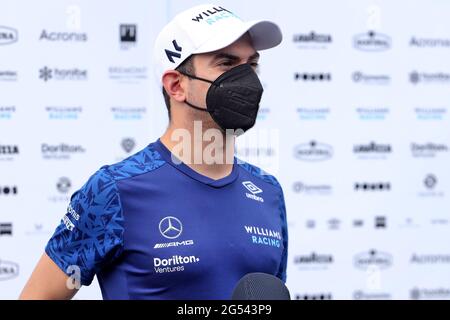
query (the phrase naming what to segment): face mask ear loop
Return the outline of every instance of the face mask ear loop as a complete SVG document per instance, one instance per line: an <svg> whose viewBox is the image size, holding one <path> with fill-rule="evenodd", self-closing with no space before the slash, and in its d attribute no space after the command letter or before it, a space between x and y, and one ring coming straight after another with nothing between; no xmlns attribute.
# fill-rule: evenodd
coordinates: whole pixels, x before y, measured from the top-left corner
<svg viewBox="0 0 450 320"><path fill-rule="evenodd" d="M194 76L184 72L176 70L180 73L190 78L202 81L207 82L211 84L214 84L214 82L207 79L202 78ZM185 103L190 107L197 110L205 112L208 112L208 110L203 108L198 107L190 103L186 100L183 102Z"/></svg>

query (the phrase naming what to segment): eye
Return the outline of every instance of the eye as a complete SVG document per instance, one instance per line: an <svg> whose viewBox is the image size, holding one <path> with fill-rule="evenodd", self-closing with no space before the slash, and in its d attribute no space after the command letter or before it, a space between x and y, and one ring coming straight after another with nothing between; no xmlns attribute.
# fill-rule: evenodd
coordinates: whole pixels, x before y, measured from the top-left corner
<svg viewBox="0 0 450 320"><path fill-rule="evenodd" d="M229 67L233 65L233 61L229 60L226 60L221 62L218 64L221 66Z"/></svg>

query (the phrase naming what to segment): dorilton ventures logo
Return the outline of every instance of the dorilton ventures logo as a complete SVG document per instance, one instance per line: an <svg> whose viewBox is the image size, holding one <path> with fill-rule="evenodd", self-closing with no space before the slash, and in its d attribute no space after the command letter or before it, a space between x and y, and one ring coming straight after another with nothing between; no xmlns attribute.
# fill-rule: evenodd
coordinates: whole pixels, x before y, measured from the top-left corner
<svg viewBox="0 0 450 320"><path fill-rule="evenodd" d="M0 281L5 280L9 280L14 278L18 276L19 272L19 266L17 263L3 260L0 259Z"/></svg>
<svg viewBox="0 0 450 320"><path fill-rule="evenodd" d="M411 264L422 265L438 265L436 264L450 265L450 254L418 254L414 253L411 257L410 262Z"/></svg>
<svg viewBox="0 0 450 320"><path fill-rule="evenodd" d="M322 161L331 159L333 155L333 147L327 144L319 143L315 141L311 141L311 142L303 144L297 145L294 149L294 156L298 159L304 161L312 161L310 162L318 161Z"/></svg>
<svg viewBox="0 0 450 320"><path fill-rule="evenodd" d="M385 51L391 48L391 44L392 42L390 37L384 34L378 33L374 31L370 31L362 34L355 35L353 38L353 45L355 49L370 52L376 52Z"/></svg>
<svg viewBox="0 0 450 320"><path fill-rule="evenodd" d="M298 72L294 74L294 80L298 81L311 82L328 82L332 80L332 78L331 73L325 73L321 72L315 73L302 73Z"/></svg>
<svg viewBox="0 0 450 320"><path fill-rule="evenodd" d="M450 38L427 38L417 37L413 36L408 44L412 47L423 48L450 48Z"/></svg>
<svg viewBox="0 0 450 320"><path fill-rule="evenodd" d="M85 42L89 39L86 33L72 32L66 32L48 31L44 29L40 34L39 39L40 41L61 42Z"/></svg>
<svg viewBox="0 0 450 320"><path fill-rule="evenodd" d="M65 160L70 159L71 155L76 154L81 154L86 152L85 148L80 145L71 145L63 143L55 145L48 144L44 142L41 146L41 152L44 159L58 159Z"/></svg>
<svg viewBox="0 0 450 320"><path fill-rule="evenodd" d="M9 27L4 26L0 26L0 45L7 45L12 44L18 41L18 32L16 29Z"/></svg>
<svg viewBox="0 0 450 320"><path fill-rule="evenodd" d="M325 49L332 41L332 36L329 34L325 34L317 33L313 31L309 32L311 33L304 33L294 34L293 38L293 42L298 45L299 48L312 49Z"/></svg>
<svg viewBox="0 0 450 320"><path fill-rule="evenodd" d="M371 266L379 269L385 269L390 267L393 263L393 259L391 255L387 253L381 252L373 249L367 252L360 253L354 256L354 266L359 269L364 270L368 270Z"/></svg>
<svg viewBox="0 0 450 320"><path fill-rule="evenodd" d="M384 74L370 74L359 71L355 71L354 73L353 71L352 78L353 82L360 84L369 85L386 85L390 84L391 80L391 76Z"/></svg>
<svg viewBox="0 0 450 320"><path fill-rule="evenodd" d="M450 150L446 144L429 142L427 143L411 143L411 149L412 155L413 157L424 158L433 158L442 153L446 153Z"/></svg>
<svg viewBox="0 0 450 320"><path fill-rule="evenodd" d="M85 69L72 68L70 69L50 68L46 66L39 70L39 79L43 80L43 81L47 82L51 80L62 81L84 81L88 79L88 71Z"/></svg>
<svg viewBox="0 0 450 320"><path fill-rule="evenodd" d="M450 73L438 72L424 72L412 71L409 75L409 79L411 83L415 85L420 84L448 84L450 81Z"/></svg>

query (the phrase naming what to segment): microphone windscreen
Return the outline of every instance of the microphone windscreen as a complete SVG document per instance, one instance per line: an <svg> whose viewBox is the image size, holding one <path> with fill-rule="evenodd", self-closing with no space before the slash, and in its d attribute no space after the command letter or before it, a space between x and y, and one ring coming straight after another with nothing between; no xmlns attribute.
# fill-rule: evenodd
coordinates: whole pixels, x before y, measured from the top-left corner
<svg viewBox="0 0 450 320"><path fill-rule="evenodd" d="M272 275L264 273L249 273L239 280L232 294L232 300L290 300L290 294L288 289L280 279Z"/></svg>

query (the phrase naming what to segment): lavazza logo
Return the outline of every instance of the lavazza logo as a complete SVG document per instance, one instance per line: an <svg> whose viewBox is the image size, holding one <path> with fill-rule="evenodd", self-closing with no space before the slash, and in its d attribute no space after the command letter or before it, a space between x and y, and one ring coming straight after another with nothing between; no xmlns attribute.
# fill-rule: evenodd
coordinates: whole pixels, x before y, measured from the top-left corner
<svg viewBox="0 0 450 320"><path fill-rule="evenodd" d="M166 258L154 257L154 268L156 273L180 272L185 270L184 265L197 263L201 260L194 255L188 256L175 255L170 258ZM180 220L173 216L167 216L160 221L158 227L161 235L165 238L171 240L178 239L183 232L183 226ZM193 240L184 240L182 241L175 241L163 243L158 243L154 245L154 249L170 248L174 247L195 245Z"/></svg>
<svg viewBox="0 0 450 320"><path fill-rule="evenodd" d="M299 48L312 49L324 49L332 42L332 38L331 34L326 34L318 33L314 31L309 32L311 33L301 33L293 35L293 42L298 45Z"/></svg>
<svg viewBox="0 0 450 320"><path fill-rule="evenodd" d="M319 254L315 252L305 255L298 255L294 257L294 264L299 266L300 269L324 269L328 268L328 266L334 263L334 259L332 255L330 254Z"/></svg>
<svg viewBox="0 0 450 320"><path fill-rule="evenodd" d="M354 154L355 154L362 158L366 158L364 157L370 158L378 156L383 156L392 152L392 146L389 144L380 144L373 142L371 142L367 144L358 144L354 145L353 150Z"/></svg>
<svg viewBox="0 0 450 320"><path fill-rule="evenodd" d="M249 181L245 181L241 183L243 184L243 185L247 190L251 192L252 193L246 193L246 197L250 199L252 199L259 202L264 202L264 199L261 197L256 195L263 192L263 190L256 186L253 182Z"/></svg>

